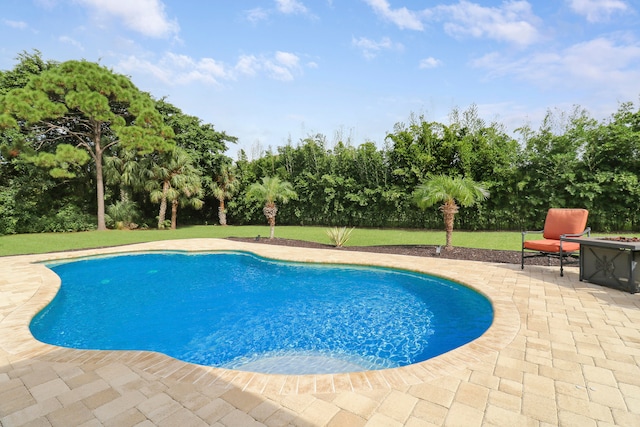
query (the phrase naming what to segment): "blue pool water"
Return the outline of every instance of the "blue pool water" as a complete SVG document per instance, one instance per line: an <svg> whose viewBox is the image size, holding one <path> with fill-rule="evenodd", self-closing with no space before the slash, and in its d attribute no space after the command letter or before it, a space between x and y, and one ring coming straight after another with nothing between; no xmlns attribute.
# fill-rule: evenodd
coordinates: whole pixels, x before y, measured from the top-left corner
<svg viewBox="0 0 640 427"><path fill-rule="evenodd" d="M82 349L157 351L191 363L260 372L294 374L329 373L391 368L420 362L470 342L484 333L493 320L493 310L487 298L469 288L446 280L412 272L380 268L278 262L242 252L223 252L206 254L158 253L92 258L48 266L63 280L55 299L32 320L30 327L35 339L59 346Z"/></svg>

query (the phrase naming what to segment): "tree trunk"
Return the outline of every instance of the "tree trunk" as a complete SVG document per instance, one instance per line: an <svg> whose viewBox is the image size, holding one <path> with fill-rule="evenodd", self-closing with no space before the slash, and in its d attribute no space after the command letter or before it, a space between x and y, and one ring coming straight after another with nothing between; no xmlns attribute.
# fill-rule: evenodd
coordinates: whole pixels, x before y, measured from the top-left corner
<svg viewBox="0 0 640 427"><path fill-rule="evenodd" d="M221 226L225 226L227 225L226 216L226 212L223 208L219 207L218 209L219 223Z"/></svg>
<svg viewBox="0 0 640 427"><path fill-rule="evenodd" d="M270 239L274 238L276 218L277 212L278 209L274 203L266 204L262 211L267 219L270 226Z"/></svg>
<svg viewBox="0 0 640 427"><path fill-rule="evenodd" d="M220 204L218 210L219 222L221 226L225 226L227 225L226 218L226 211L225 206L224 199L220 199Z"/></svg>
<svg viewBox="0 0 640 427"><path fill-rule="evenodd" d="M178 200L174 200L172 201L171 220L171 229L174 230L177 228L177 218L178 204Z"/></svg>
<svg viewBox="0 0 640 427"><path fill-rule="evenodd" d="M445 229L446 233L446 242L445 249L452 249L452 235L454 224L454 217L458 210L458 206L454 203L456 202L452 200L446 202L440 208L443 213Z"/></svg>
<svg viewBox="0 0 640 427"><path fill-rule="evenodd" d="M164 223L166 215L167 203L166 195L168 191L169 187L169 182L164 182L163 185L163 193L160 205L158 220L158 229L163 229L164 227Z"/></svg>
<svg viewBox="0 0 640 427"><path fill-rule="evenodd" d="M95 145L96 182L97 208L97 230L101 231L106 230L105 215L105 201L103 173L102 154L102 150L98 139Z"/></svg>

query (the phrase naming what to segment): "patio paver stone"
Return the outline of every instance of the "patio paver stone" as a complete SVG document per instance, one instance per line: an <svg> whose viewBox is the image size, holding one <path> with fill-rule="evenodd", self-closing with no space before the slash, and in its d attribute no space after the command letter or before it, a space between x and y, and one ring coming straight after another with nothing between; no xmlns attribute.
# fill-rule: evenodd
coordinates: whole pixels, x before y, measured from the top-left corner
<svg viewBox="0 0 640 427"><path fill-rule="evenodd" d="M290 426L370 427L450 425L479 426L571 426L640 425L640 294L635 295L579 281L577 267L568 267L561 278L557 268L498 264L353 252L348 251L292 248L215 239L192 239L130 245L125 247L0 258L0 426L7 427L28 425L69 426L115 425L120 426ZM107 254L156 250L214 251L219 250L242 250L282 260L380 265L426 272L466 284L485 294L492 301L496 315L493 326L476 341L432 359L410 366L387 370L346 374L295 376L258 374L192 365L161 354L138 351L92 351L65 349L40 343L31 336L28 326L32 317L54 298L59 286L58 278L41 262Z"/></svg>

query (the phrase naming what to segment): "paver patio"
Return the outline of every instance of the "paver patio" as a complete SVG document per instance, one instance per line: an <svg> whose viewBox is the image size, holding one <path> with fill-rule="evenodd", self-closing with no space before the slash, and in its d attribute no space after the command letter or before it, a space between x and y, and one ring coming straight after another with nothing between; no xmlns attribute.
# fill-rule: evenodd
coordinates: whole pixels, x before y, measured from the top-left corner
<svg viewBox="0 0 640 427"><path fill-rule="evenodd" d="M3 427L27 425L36 426L201 426L442 426L588 426L640 426L640 294L634 295L579 281L577 268L568 268L560 278L559 268L511 265L326 250L293 248L211 239L196 239L180 241L166 241L115 248L51 254L0 258L0 423ZM138 250L164 250L247 250L263 256L298 261L338 262L389 266L427 272L465 283L486 294L493 301L496 317L490 330L474 342L428 361L402 368L349 374L292 376L258 374L191 365L153 352L71 350L47 345L34 340L28 329L29 320L55 296L60 280L39 261Z"/></svg>

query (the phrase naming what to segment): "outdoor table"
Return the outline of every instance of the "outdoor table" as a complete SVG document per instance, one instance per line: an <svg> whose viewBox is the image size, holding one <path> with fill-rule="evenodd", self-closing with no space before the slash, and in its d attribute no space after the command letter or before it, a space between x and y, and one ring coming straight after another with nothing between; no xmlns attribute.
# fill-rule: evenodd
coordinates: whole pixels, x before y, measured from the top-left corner
<svg viewBox="0 0 640 427"><path fill-rule="evenodd" d="M620 240L612 240L600 238L562 238L563 241L580 243L579 277L580 281L586 280L592 283L626 291L632 293L639 292L640 273L637 265L640 260L640 242L627 242Z"/></svg>

